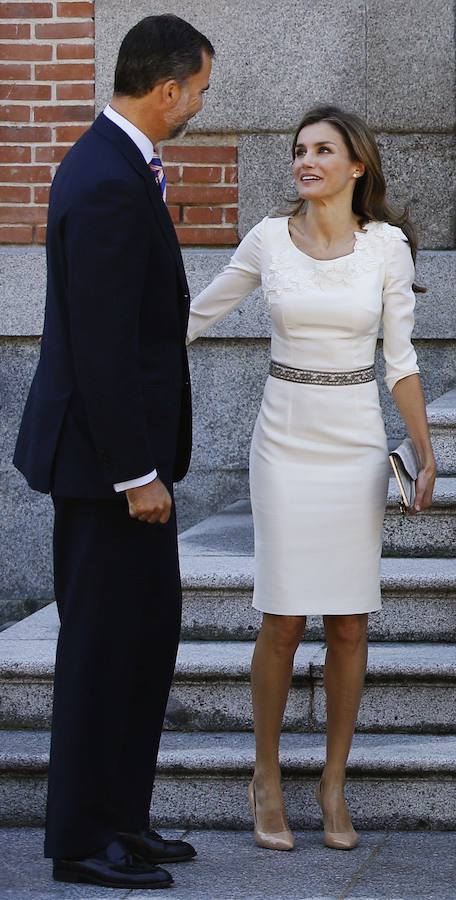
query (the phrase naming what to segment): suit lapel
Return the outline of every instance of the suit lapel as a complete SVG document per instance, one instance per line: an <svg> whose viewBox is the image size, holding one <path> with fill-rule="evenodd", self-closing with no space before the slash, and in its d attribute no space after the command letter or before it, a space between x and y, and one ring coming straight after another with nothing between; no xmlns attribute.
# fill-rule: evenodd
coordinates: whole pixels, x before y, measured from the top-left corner
<svg viewBox="0 0 456 900"><path fill-rule="evenodd" d="M180 247L174 227L166 205L163 200L160 189L152 172L149 168L142 154L136 145L126 133L101 112L92 127L105 138L111 141L141 176L147 189L153 210L163 234L169 245L176 263L185 301L188 303L189 290L184 268Z"/></svg>
<svg viewBox="0 0 456 900"><path fill-rule="evenodd" d="M146 181L149 194L154 210L163 232L171 247L176 261L184 293L188 293L188 286L185 273L181 251L174 226L167 207L163 199L160 188L151 170L146 165L147 175Z"/></svg>

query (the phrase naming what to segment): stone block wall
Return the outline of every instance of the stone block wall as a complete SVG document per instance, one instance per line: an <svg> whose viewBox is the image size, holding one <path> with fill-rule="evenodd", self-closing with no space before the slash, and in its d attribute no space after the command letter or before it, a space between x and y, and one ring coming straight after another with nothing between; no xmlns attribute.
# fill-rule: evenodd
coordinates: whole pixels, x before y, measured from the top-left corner
<svg viewBox="0 0 456 900"><path fill-rule="evenodd" d="M391 199L410 206L419 234L418 277L430 290L418 297L415 338L427 400L433 400L456 381L456 233L454 199L455 175L455 0L378 0L341 0L333 5L321 0L282 0L272 6L268 0L236 0L224 5L202 0L154 0L98 0L93 3L52 0L46 3L0 3L0 107L4 104L0 154L0 286L0 503L4 512L0 570L0 620L25 613L51 596L51 500L31 493L11 466L11 457L20 415L37 358L43 318L45 282L44 247L31 245L43 241L48 181L64 152L111 96L115 60L121 39L130 26L149 13L176 12L209 36L216 50L211 86L202 113L193 120L188 135L161 148L168 176L168 202L182 245L193 296L227 263L236 241L290 191L291 135L303 112L316 103L333 101L364 116L378 136ZM194 394L195 443L190 475L176 488L181 528L248 492L248 453L250 437L268 368L270 322L259 291L190 349ZM387 433L398 437L404 428L383 385L380 337L377 364ZM71 26L94 27L94 35L63 33ZM88 77L91 59L84 54L95 53L95 81ZM31 54L46 52L49 58L38 59Z"/></svg>

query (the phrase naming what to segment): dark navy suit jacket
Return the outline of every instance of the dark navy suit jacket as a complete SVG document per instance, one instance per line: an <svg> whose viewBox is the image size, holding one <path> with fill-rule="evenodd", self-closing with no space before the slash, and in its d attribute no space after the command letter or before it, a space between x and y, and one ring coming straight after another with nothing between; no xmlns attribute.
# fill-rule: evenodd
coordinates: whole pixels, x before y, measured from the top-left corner
<svg viewBox="0 0 456 900"><path fill-rule="evenodd" d="M45 319L40 358L24 412L14 458L15 466L24 474L32 488L59 496L96 498L115 497L113 484L145 475L156 468L165 482L181 480L188 468L191 448L191 410L190 385L185 340L189 308L189 293L176 234L158 186L139 149L124 131L101 114L61 162L51 189L47 235L47 289Z"/></svg>

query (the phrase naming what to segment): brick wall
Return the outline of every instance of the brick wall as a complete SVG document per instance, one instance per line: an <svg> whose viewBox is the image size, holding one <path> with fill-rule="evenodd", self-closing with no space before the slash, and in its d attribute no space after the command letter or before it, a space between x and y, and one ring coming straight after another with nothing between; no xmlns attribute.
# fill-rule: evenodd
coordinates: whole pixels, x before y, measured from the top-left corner
<svg viewBox="0 0 456 900"><path fill-rule="evenodd" d="M233 144L193 144L165 144L161 151L167 179L167 202L181 245L228 245L237 244L238 192L237 146Z"/></svg>
<svg viewBox="0 0 456 900"><path fill-rule="evenodd" d="M69 148L94 120L94 2L75 2L71 0L50 0L50 2L0 2L0 244L31 244L44 242L49 187L58 165ZM223 245L237 244L237 150L234 144L207 143L206 137L201 144L166 145L163 151L168 183L168 203L182 245Z"/></svg>
<svg viewBox="0 0 456 900"><path fill-rule="evenodd" d="M57 166L68 149L94 118L94 3L53 0L50 2L0 2L0 242L19 244L40 243L44 241L49 187Z"/></svg>

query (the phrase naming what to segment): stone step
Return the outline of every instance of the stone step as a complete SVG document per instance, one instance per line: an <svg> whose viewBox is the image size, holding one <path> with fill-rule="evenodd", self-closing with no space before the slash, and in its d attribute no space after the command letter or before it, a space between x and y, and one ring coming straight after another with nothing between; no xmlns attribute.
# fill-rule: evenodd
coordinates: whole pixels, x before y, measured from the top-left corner
<svg viewBox="0 0 456 900"><path fill-rule="evenodd" d="M403 516L400 512L398 500L399 496L395 480L390 480L386 513L384 525L383 557L456 557L456 477L437 477L432 508L413 516ZM226 555L253 555L253 529L250 500L240 499L184 532L180 538L181 555Z"/></svg>
<svg viewBox="0 0 456 900"><path fill-rule="evenodd" d="M381 560L382 611L371 615L369 621L370 640L456 642L456 559L414 558L391 558ZM181 554L181 568L184 599L182 633L185 640L249 640L256 636L261 620L261 614L252 608L253 576L253 558L248 555L204 555L204 546L199 554L196 544L191 555ZM306 636L310 639L323 639L322 617L313 616L308 618Z"/></svg>
<svg viewBox="0 0 456 900"><path fill-rule="evenodd" d="M381 572L383 609L369 618L370 640L456 642L456 559L382 558ZM253 578L253 558L246 555L204 555L204 548L195 547L191 555L181 554L181 569L183 593L182 639L187 640L251 640L256 637L262 614L252 608ZM51 603L14 625L14 631L9 628L3 638L22 640L49 638L56 639L58 628L58 617L55 603ZM306 638L319 641L324 636L322 617L310 616L307 623Z"/></svg>
<svg viewBox="0 0 456 900"><path fill-rule="evenodd" d="M441 644L381 644L370 644L366 682L357 723L357 731L435 733L456 732L454 705L456 682L456 646ZM250 665L254 645L247 642L224 643L191 642L180 644L174 683L168 707L166 725L168 729L191 731L231 730L240 731L253 729L250 693ZM323 677L326 649L324 645L305 641L299 647L295 657L294 674L284 718L284 729L291 731L324 731L326 723L326 715Z"/></svg>
<svg viewBox="0 0 456 900"><path fill-rule="evenodd" d="M347 797L354 823L359 829L389 829L402 830L425 829L449 830L456 827L456 736L360 734L355 736L348 764ZM251 829L252 825L246 795L254 764L254 735L247 733L200 733L186 734L167 732L162 737L153 803L153 819L158 827ZM44 820L49 744L49 732L0 732L0 825L41 825ZM325 735L284 733L281 742L281 755L285 800L291 827L302 829L321 829L321 820L314 796L314 789L324 763Z"/></svg>
<svg viewBox="0 0 456 900"><path fill-rule="evenodd" d="M403 516L400 512L398 502L399 493L395 481L390 481L386 514L384 523L383 556L456 557L456 476L437 477L432 508L414 516Z"/></svg>
<svg viewBox="0 0 456 900"><path fill-rule="evenodd" d="M450 644L399 643L371 643L366 682L357 725L358 731L413 731L419 733L442 733L456 731L454 715L454 697L456 685L456 646ZM250 664L254 646L252 642L185 642L180 645L165 727L172 731L251 730L253 726L250 695ZM0 644L0 728L41 728L50 726L55 640L2 640ZM323 644L303 641L296 654L293 681L284 718L284 729L292 731L324 731L326 719L323 680L323 669L326 650Z"/></svg>
<svg viewBox="0 0 456 900"><path fill-rule="evenodd" d="M427 406L427 413L438 472L442 475L456 475L456 387L443 395Z"/></svg>

